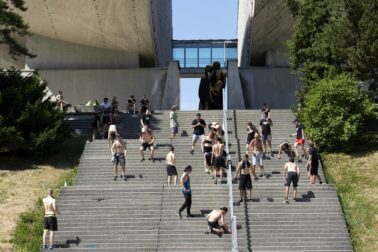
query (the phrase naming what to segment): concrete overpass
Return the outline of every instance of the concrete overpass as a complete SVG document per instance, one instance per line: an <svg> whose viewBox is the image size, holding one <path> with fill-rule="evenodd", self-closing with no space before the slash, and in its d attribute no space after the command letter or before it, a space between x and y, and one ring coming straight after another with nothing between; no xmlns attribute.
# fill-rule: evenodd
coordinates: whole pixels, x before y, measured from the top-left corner
<svg viewBox="0 0 378 252"><path fill-rule="evenodd" d="M69 0L62 1L50 0L34 0L25 2L29 10L21 14L29 25L33 36L26 38L24 42L31 52L37 54L36 58L22 58L15 62L8 56L4 46L0 46L0 68L5 68L11 65L27 69L39 69L42 77L47 80L53 93L61 89L70 104L80 104L92 99L102 100L103 96L111 97L115 94L121 101L125 101L131 93L139 97L144 94L155 99L152 106L157 109L163 109L179 103L179 82L180 74L176 62L170 61L172 57L172 2L168 0ZM230 108L258 108L262 102L267 102L274 108L287 108L296 101L294 94L296 87L301 84L288 70L288 53L283 43L290 35L293 21L283 0L238 0L238 57L237 64L231 64L227 70L229 78L229 97L233 101L228 103Z"/></svg>

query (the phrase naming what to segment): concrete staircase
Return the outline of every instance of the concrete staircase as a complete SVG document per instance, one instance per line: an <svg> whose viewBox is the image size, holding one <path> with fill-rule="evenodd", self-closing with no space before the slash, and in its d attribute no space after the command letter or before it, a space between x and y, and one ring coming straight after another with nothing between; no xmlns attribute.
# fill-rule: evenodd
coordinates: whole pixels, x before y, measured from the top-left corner
<svg viewBox="0 0 378 252"><path fill-rule="evenodd" d="M180 134L184 131L188 134L179 135L173 142L177 159L177 169L180 177L185 166L192 165L191 185L193 190L192 209L193 218L185 218L185 211L181 220L174 212L185 202L179 186L168 188L166 184L166 171L165 158L170 144L169 111L154 111L152 122L152 127L156 140L155 162L149 161L140 162L139 143L136 137L139 131L138 124L140 119L123 114L121 123L118 127L122 136L127 136L128 155L126 159L126 173L129 181L119 180L113 181L113 166L110 160L111 156L105 140L96 140L92 142L88 142L82 155L76 179L74 185L63 189L58 202L61 213L59 217L59 230L56 237L62 247L60 251L179 251L231 251L231 235L226 235L221 239L214 235L204 235L207 230L206 214L212 210L228 205L228 192L225 179L223 185L214 185L209 175L204 172L202 155L198 142L194 155L190 154L192 134L191 123L197 111L185 112L180 111L178 117L180 124ZM206 122L216 121L222 122L222 111L203 111L202 116Z"/></svg>
<svg viewBox="0 0 378 252"><path fill-rule="evenodd" d="M221 239L214 235L204 235L207 228L205 216L209 211L228 205L228 190L225 177L222 185L214 185L209 175L204 172L202 153L198 143L194 155L189 154L192 135L191 123L197 111L179 111L178 116L180 133L173 142L177 160L177 170L180 177L185 166L192 165L191 184L193 192L192 214L196 217L188 218L179 219L174 213L184 201L179 185L170 188L166 187L166 171L165 158L170 144L169 111L155 111L153 114L152 127L156 140L155 162L149 161L140 162L138 134L139 119L125 113L118 128L121 134L127 140L128 154L126 161L126 173L129 181L119 180L113 181L113 166L110 160L111 156L105 140L99 140L88 142L83 154L74 186L63 188L58 203L61 213L57 238L62 247L60 251L232 251L231 235L227 234ZM299 200L286 204L282 203L284 189L282 175L283 165L287 160L287 156L278 161L276 154L264 162L269 179L261 178L253 184L253 202L244 202L240 205L236 204L234 210L239 228L238 233L239 251L353 251L344 219L334 187L326 184L308 185L304 164L300 162L301 174L298 191ZM245 151L245 125L249 120L258 125L260 115L259 110L227 111L230 154L232 158L233 165L237 165L241 156ZM273 132L273 147L275 151L281 140L295 141L287 136L294 132L293 117L289 110L273 110L271 116L274 123ZM202 118L208 123L212 121L222 122L222 111L202 111ZM233 188L235 202L239 200L238 184L234 183Z"/></svg>
<svg viewBox="0 0 378 252"><path fill-rule="evenodd" d="M264 160L264 166L269 175L268 179L261 177L257 182L253 182L253 202L244 202L234 208L238 223L242 223L243 227L238 234L239 251L353 251L339 201L334 187L325 183L322 169L318 169L324 184L310 185L307 179L305 163L298 163L301 173L298 188L298 201L292 201L292 189L289 194L289 204L283 203L284 191L283 171L284 163L288 161L288 156L282 155L281 161L277 157L278 146L284 139L294 144L294 139L288 136L295 132L294 118L290 110L273 110L271 115L274 125L272 129L272 147L275 152L274 156ZM259 111L246 110L240 111L233 111L235 120L234 124L236 128L234 137L239 140L240 145L239 152L240 157L245 153L246 123L251 121L258 127L261 115ZM234 184L233 189L235 202L240 199L238 185ZM245 235L248 239L240 239L241 234ZM258 166L255 173L259 174Z"/></svg>

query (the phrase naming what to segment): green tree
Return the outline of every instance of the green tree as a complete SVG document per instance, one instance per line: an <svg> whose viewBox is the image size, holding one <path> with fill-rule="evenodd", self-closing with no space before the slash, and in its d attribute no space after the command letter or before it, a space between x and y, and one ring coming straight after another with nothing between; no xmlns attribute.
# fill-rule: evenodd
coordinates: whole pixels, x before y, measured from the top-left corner
<svg viewBox="0 0 378 252"><path fill-rule="evenodd" d="M370 99L365 91L361 90L357 80L350 75L345 73L332 77L327 76L323 79L316 82L310 89L307 95L304 103L304 107L301 118L306 127L306 133L309 138L315 141L322 150L329 151L346 151L351 149L358 140L364 128L363 126L366 119L375 113L377 116L377 110L376 106Z"/></svg>
<svg viewBox="0 0 378 252"><path fill-rule="evenodd" d="M287 44L290 51L291 65L293 69L298 71L303 78L304 87L299 93L302 102L309 88L330 73L337 74L344 72L348 72L354 74L360 81L368 81L371 83L370 88L373 94L377 91L378 77L378 0L286 0L289 8L295 20L295 24L293 33Z"/></svg>
<svg viewBox="0 0 378 252"><path fill-rule="evenodd" d="M38 73L22 74L19 70L11 69L12 70L0 72L0 151L31 151L39 153L47 153L57 144L70 134L63 120L65 114L56 109L56 104L47 99L44 99L47 82L42 82L39 78Z"/></svg>
<svg viewBox="0 0 378 252"><path fill-rule="evenodd" d="M28 10L25 6L24 0L0 0L0 44L7 44L9 47L9 53L14 59L18 56L23 55L31 57L35 57L35 55L31 54L27 48L20 43L16 40L20 37L30 36L30 34L27 30L29 27L23 20L21 16L15 12L15 10L24 11Z"/></svg>

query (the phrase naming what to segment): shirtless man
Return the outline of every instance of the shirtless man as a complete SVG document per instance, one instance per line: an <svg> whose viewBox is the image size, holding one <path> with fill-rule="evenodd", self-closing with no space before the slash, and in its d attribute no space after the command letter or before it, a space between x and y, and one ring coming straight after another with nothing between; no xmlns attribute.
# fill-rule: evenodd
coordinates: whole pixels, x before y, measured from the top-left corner
<svg viewBox="0 0 378 252"><path fill-rule="evenodd" d="M50 187L50 189L48 189L48 193L47 197L43 198L43 203L45 211L44 223L43 240L43 246L46 250L47 249L46 240L47 234L50 230L50 249L53 249L54 232L58 230L58 228L56 214L60 214L56 204L56 200L53 197L53 191Z"/></svg>
<svg viewBox="0 0 378 252"><path fill-rule="evenodd" d="M228 211L229 210L225 207L223 207L218 210L214 210L207 215L207 221L208 225L209 233L214 233L218 235L221 239L222 235L226 232L231 234L231 230L230 229L224 221L224 216Z"/></svg>
<svg viewBox="0 0 378 252"><path fill-rule="evenodd" d="M239 162L234 178L236 179L238 173L240 172L239 188L240 192L240 197L241 197L239 202L243 202L243 199L248 196L247 193L247 189L249 192L249 199L252 200L252 182L250 172L251 174L251 164L249 161L249 155L245 154L242 161L240 162Z"/></svg>
<svg viewBox="0 0 378 252"><path fill-rule="evenodd" d="M153 145L155 140L155 138L152 133L149 129L145 128L144 132L141 133L139 140L140 141L142 145L140 148L141 157L142 157L140 161L142 161L141 162L145 160L144 155L144 151L148 149L147 148L151 151L149 160L155 161L154 160L154 149Z"/></svg>
<svg viewBox="0 0 378 252"><path fill-rule="evenodd" d="M216 142L217 143L213 145L212 150L212 162L214 165L213 175L215 180L213 184L217 184L217 171L219 171L220 177L220 185L222 182L223 173L224 163L224 156L223 158L224 144L222 143L222 139L219 137L218 137Z"/></svg>
<svg viewBox="0 0 378 252"><path fill-rule="evenodd" d="M171 179L173 176L174 182L174 186L176 186L177 180L177 170L175 164L176 163L174 151L174 147L172 146L170 146L170 151L167 155L166 157L167 167L167 184L169 188L170 186Z"/></svg>
<svg viewBox="0 0 378 252"><path fill-rule="evenodd" d="M126 169L125 164L125 159L127 155L127 150L126 143L124 142L119 134L117 134L117 137L113 144L111 148L112 158L113 163L114 161L114 181L118 180L117 179L118 169L118 165L121 165L122 169L121 179L123 176L124 181L128 180L125 174Z"/></svg>
<svg viewBox="0 0 378 252"><path fill-rule="evenodd" d="M263 153L264 155L262 144L263 146L262 141L259 134L257 132L254 136L254 138L251 142L250 144L250 148L249 148L252 153L252 165L253 163L252 173L254 174L254 178L255 182L257 180L256 173L256 167L257 163L260 167L261 171L260 177L266 176L267 179L268 177L265 173L264 167L263 164Z"/></svg>
<svg viewBox="0 0 378 252"><path fill-rule="evenodd" d="M283 178L285 182L285 197L283 202L285 203L289 203L288 198L289 188L292 181L293 183L293 198L295 201L297 194L297 189L300 172L298 167L294 162L294 157L290 157L289 162L286 163L284 167Z"/></svg>

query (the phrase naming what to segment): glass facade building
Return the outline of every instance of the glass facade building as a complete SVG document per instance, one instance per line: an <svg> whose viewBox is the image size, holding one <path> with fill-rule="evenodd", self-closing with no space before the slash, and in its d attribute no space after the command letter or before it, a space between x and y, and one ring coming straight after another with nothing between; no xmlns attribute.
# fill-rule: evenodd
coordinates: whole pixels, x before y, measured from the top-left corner
<svg viewBox="0 0 378 252"><path fill-rule="evenodd" d="M222 68L227 67L227 60L233 59L237 59L237 40L175 40L172 42L173 48L173 59L180 61L180 68L203 68L207 65L211 64L215 61L219 61Z"/></svg>

